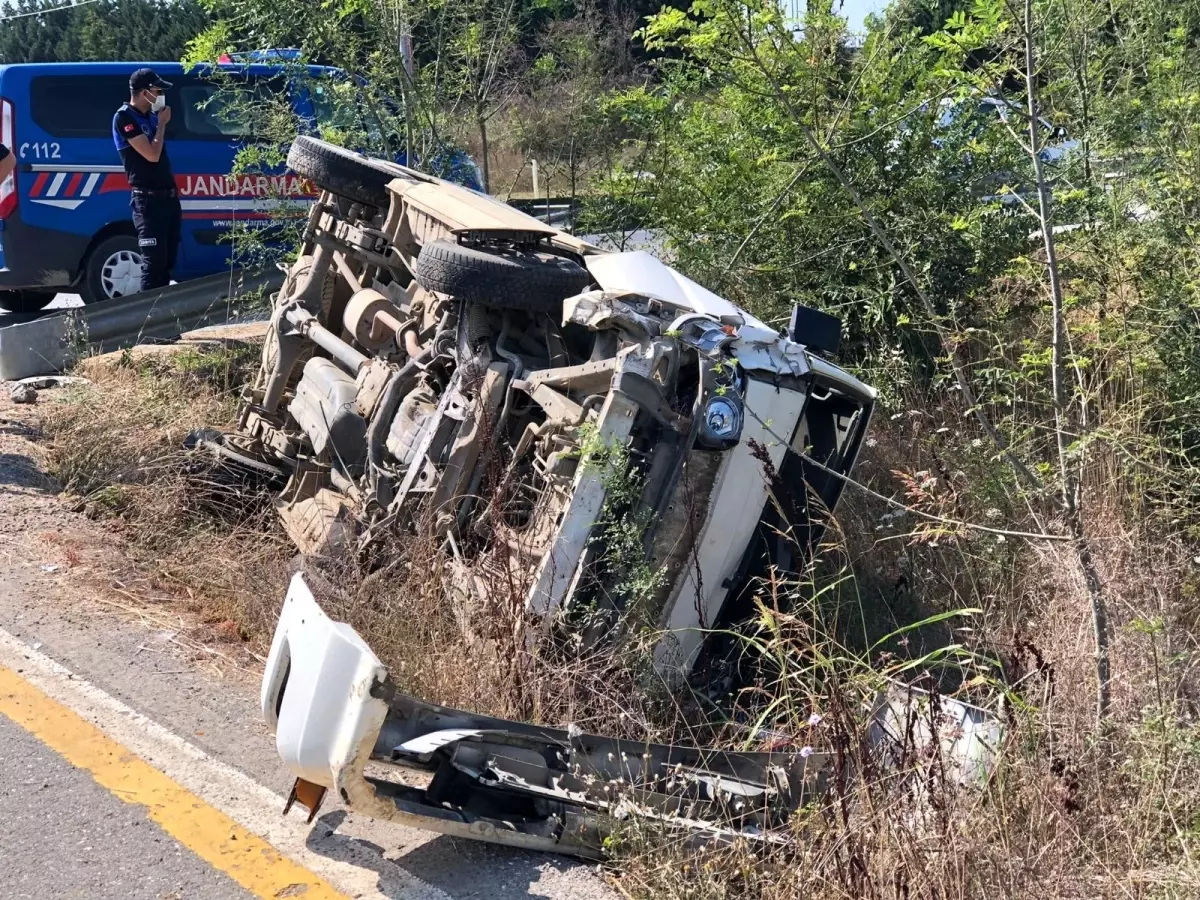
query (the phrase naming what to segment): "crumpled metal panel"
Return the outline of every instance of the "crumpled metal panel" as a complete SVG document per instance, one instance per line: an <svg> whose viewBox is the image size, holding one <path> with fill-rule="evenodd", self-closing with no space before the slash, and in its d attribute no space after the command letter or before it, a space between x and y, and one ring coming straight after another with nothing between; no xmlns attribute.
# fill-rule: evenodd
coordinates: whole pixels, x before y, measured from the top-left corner
<svg viewBox="0 0 1200 900"><path fill-rule="evenodd" d="M870 721L869 735L872 745L878 749L885 765L890 767L920 765L922 761L936 761L939 773L948 781L963 787L982 784L994 768L1003 734L1003 727L997 716L977 706L912 687L896 684L878 694Z"/></svg>

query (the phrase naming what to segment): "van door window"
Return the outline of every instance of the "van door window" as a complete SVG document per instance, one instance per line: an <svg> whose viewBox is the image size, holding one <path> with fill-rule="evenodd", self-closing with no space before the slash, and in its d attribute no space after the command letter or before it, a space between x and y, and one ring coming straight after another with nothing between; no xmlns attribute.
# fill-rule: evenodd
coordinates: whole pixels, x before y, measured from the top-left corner
<svg viewBox="0 0 1200 900"><path fill-rule="evenodd" d="M129 99L128 75L71 76L45 75L32 78L30 90L30 113L35 124L53 138L111 138L113 116L120 105Z"/></svg>
<svg viewBox="0 0 1200 900"><path fill-rule="evenodd" d="M227 83L217 83L187 78L177 89L183 137L191 139L227 141L253 139L259 130L257 123L268 114L267 105L280 100L284 84L280 79L250 79Z"/></svg>

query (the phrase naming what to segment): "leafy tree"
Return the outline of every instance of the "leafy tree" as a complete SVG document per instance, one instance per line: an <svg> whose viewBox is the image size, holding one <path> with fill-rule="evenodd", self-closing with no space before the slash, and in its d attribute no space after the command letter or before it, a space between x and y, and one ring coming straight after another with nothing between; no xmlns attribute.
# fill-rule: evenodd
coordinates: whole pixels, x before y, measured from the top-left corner
<svg viewBox="0 0 1200 900"><path fill-rule="evenodd" d="M670 251L688 272L774 322L797 300L836 311L846 319L853 357L885 392L885 403L903 409L921 395L973 418L990 451L1010 464L1009 493L1025 497L1040 520L1062 528L1090 598L1096 642L1096 713L1108 713L1108 587L1096 562L1085 503L1095 467L1115 451L1139 468L1122 470L1132 507L1156 510L1156 528L1193 522L1200 386L1197 216L1200 197L1200 3L971 0L962 4L906 3L870 21L865 43L851 52L844 22L824 8L811 10L797 30L776 6L725 0L699 0L686 11L664 9L642 31L647 46L662 52L656 83L618 93L607 105L636 135L626 152L651 179L627 163L608 180L619 207L667 236Z"/></svg>
<svg viewBox="0 0 1200 900"><path fill-rule="evenodd" d="M897 0L884 13L888 26L902 32L917 30L922 36L934 34L942 30L955 13L968 11L970 4L967 0Z"/></svg>
<svg viewBox="0 0 1200 900"><path fill-rule="evenodd" d="M515 91L515 81L527 62L518 45L521 32L522 9L517 0L442 0L442 8L438 13L438 55L426 66L437 100L443 97L450 102L450 115L464 106L480 138L484 190L491 190L488 126L493 117L507 105Z"/></svg>
<svg viewBox="0 0 1200 900"><path fill-rule="evenodd" d="M795 300L838 312L848 320L852 343L862 359L886 365L899 345L930 363L939 350L929 342L926 311L917 309L894 264L833 172L816 157L804 132L812 134L862 196L870 213L909 257L940 317L967 328L973 321L972 295L1005 267L1028 227L993 204L979 203L978 190L988 174L1013 168L1016 150L986 139L1000 123L968 119L940 122L945 88L930 76L937 54L918 37L876 23L858 54L847 54L845 21L826 14L810 13L800 36L793 33L778 11L719 1L694 5L692 16L666 9L643 32L647 45L681 54L660 64L661 83L652 90L634 89L614 101L617 114L641 129L641 142L654 145L653 182L641 182L644 224L664 229L681 264L704 282L779 322Z"/></svg>
<svg viewBox="0 0 1200 900"><path fill-rule="evenodd" d="M197 0L106 0L66 9L60 0L18 0L7 7L10 18L0 30L0 63L126 60L135 61L167 61L180 59L188 43L208 25L208 15Z"/></svg>
<svg viewBox="0 0 1200 900"><path fill-rule="evenodd" d="M612 118L605 115L602 99L607 92L630 80L628 44L612 16L620 14L589 3L578 6L573 17L549 22L538 43L537 54L525 80L523 94L514 109L514 135L525 155L538 161L549 196L551 180L565 176L570 196L576 198L595 172L613 165L613 153L620 139Z"/></svg>

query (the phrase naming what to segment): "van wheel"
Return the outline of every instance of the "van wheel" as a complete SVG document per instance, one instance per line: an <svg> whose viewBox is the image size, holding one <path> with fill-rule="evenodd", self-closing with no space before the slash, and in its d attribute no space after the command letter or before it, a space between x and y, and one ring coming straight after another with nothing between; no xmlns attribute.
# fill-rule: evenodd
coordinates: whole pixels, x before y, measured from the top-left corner
<svg viewBox="0 0 1200 900"><path fill-rule="evenodd" d="M140 292L142 258L138 250L137 238L130 235L115 235L101 241L92 251L87 260L80 292L84 304L91 304Z"/></svg>
<svg viewBox="0 0 1200 900"><path fill-rule="evenodd" d="M564 300L585 290L590 282L589 273L575 262L549 253L501 248L484 250L443 240L426 243L421 249L416 262L414 276L419 285L428 290L450 295L458 299L495 308L540 313L560 314Z"/></svg>
<svg viewBox="0 0 1200 900"><path fill-rule="evenodd" d="M387 209L390 202L387 184L402 174L386 163L302 134L293 141L288 155L287 166L294 172L309 179L319 187L341 197L378 209Z"/></svg>
<svg viewBox="0 0 1200 900"><path fill-rule="evenodd" d="M12 290L14 291L0 291L0 307L10 312L35 312L43 309L51 303L57 295L55 291Z"/></svg>

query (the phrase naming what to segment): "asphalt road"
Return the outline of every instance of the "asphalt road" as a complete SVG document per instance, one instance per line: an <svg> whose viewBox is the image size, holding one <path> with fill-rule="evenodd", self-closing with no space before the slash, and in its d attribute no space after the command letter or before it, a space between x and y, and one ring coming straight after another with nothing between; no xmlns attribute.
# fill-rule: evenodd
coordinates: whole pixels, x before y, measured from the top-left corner
<svg viewBox="0 0 1200 900"><path fill-rule="evenodd" d="M456 839L347 814L331 796L312 827L298 808L285 818L280 814L291 783L258 710L258 665L235 645L207 645L188 638L198 624L167 595L143 606L125 599L122 589L146 578L122 556L115 536L67 508L36 465L34 413L56 393L43 390L35 408L13 406L0 391L0 836L0 898L128 898L160 900L203 898L280 897L432 900L545 898L615 900L616 896L590 866L569 859Z"/></svg>
<svg viewBox="0 0 1200 900"><path fill-rule="evenodd" d="M5 834L3 876L0 894L11 900L42 900L53 897L86 900L124 900L132 898L239 900L253 896L160 830L141 809L128 805L97 784L86 772L72 766L34 737L0 715L0 816Z"/></svg>

